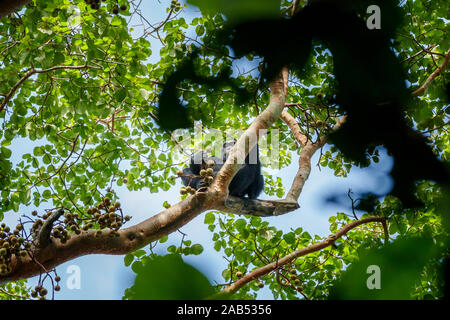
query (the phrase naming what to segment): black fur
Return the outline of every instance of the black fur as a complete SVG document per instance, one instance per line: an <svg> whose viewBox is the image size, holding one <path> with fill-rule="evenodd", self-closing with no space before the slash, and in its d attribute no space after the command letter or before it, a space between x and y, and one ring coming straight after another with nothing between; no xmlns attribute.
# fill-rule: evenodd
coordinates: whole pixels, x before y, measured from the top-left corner
<svg viewBox="0 0 450 320"><path fill-rule="evenodd" d="M261 164L259 160L259 148L257 144L256 147L251 150L246 158L242 167L233 178L229 186L229 194L233 196L242 197L248 196L248 198L253 199L257 198L264 188L264 180L261 174ZM189 167L184 169L183 172L186 175L199 175L202 168L206 168L206 163L210 160L214 160L215 164L213 168L213 177L215 177L225 161L226 161L229 152L235 143L234 141L232 142L228 142L223 145L222 155L222 159L218 159L217 157L209 156L205 152L200 152L194 155L191 159ZM185 186L190 186L197 190L198 189L207 186L200 177L190 177L182 176L182 181Z"/></svg>
<svg viewBox="0 0 450 320"><path fill-rule="evenodd" d="M207 163L209 160L213 160L215 164L213 167L213 177L215 177L217 173L220 169L222 165L221 163L221 159L213 156L209 156L204 152L198 152L191 157L190 164L188 168L183 169L183 174L188 176L181 176L182 181L185 186L189 186L197 190L203 187L208 186L204 182L202 178L198 177L188 177L191 175L196 175L196 176L200 175L200 171L207 168Z"/></svg>

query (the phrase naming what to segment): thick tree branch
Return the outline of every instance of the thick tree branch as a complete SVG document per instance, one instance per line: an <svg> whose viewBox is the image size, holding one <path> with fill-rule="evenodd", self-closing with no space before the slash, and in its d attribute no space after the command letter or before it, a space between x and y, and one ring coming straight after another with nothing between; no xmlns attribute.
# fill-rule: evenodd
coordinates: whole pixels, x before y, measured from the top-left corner
<svg viewBox="0 0 450 320"><path fill-rule="evenodd" d="M227 287L212 298L215 299L220 299L220 298L234 293L248 283L261 277L285 265L289 264L296 259L300 257L323 249L328 246L332 245L336 240L358 226L372 222L382 222L386 220L384 217L368 217L366 218L354 221L348 224L334 234L322 241L304 248L298 249L278 260L268 264L251 272Z"/></svg>
<svg viewBox="0 0 450 320"><path fill-rule="evenodd" d="M256 146L262 132L272 126L275 121L280 118L280 116L285 104L285 95L283 74L285 73L285 69L270 83L270 101L268 107L260 114L256 118L246 131L238 140L230 152L226 161L218 173L209 189L218 194L223 194L223 200L225 200L228 194L228 186L236 173L241 168L242 164L238 163L238 159L245 159L249 151ZM246 148L246 141L248 141L248 148Z"/></svg>
<svg viewBox="0 0 450 320"><path fill-rule="evenodd" d="M79 235L71 234L71 238L67 242L63 244L60 240L52 238L46 247L37 248L32 252L32 256L22 257L18 258L13 255L11 264L12 272L0 276L0 283L14 281L31 277L43 272L43 267L47 270L51 269L65 262L84 255L93 254L107 254L120 255L132 252L158 239L175 231L190 221L204 211L212 209L209 205L217 201L211 194L203 193L198 193L192 196L138 224L118 231L118 236L112 236L109 230L104 230L99 233L97 230L82 231Z"/></svg>
<svg viewBox="0 0 450 320"><path fill-rule="evenodd" d="M317 142L313 142L310 140L307 141L303 147L300 153L299 162L299 168L289 191L287 194L286 199L288 201L297 202L302 190L305 183L308 178L311 171L311 159L315 152L319 149L324 146L328 138L328 135L321 137ZM343 116L335 126L332 131L338 130L345 121L347 116ZM298 124L294 125L293 124L294 130L300 131L301 130L294 127L298 127Z"/></svg>
<svg viewBox="0 0 450 320"><path fill-rule="evenodd" d="M284 109L281 114L281 119L287 124L296 140L298 141L302 148L299 159L299 168L291 187L286 197L283 201L286 203L297 203L299 197L305 183L309 176L311 169L311 159L315 152L325 144L327 140L327 136L323 136L316 142L310 141L306 135L302 133L302 131L295 118ZM286 97L288 92L288 83L289 73L287 68L283 68L284 93ZM340 127L345 120L345 115L333 129L335 131Z"/></svg>
<svg viewBox="0 0 450 320"><path fill-rule="evenodd" d="M299 208L298 203L284 200L267 200L251 199L229 196L223 204L214 208L223 212L227 212L239 215L246 215L264 217L276 216L288 213L293 211Z"/></svg>
<svg viewBox="0 0 450 320"><path fill-rule="evenodd" d="M419 96L423 94L426 90L430 84L446 67L450 59L450 48L447 52L445 57L442 63L427 79L422 86L413 92L412 93L413 96Z"/></svg>

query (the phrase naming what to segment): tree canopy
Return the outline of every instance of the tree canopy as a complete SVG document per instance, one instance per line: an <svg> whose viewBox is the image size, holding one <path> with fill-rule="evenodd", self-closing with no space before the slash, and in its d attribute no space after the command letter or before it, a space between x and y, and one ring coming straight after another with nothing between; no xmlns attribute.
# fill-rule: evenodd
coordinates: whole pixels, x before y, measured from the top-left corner
<svg viewBox="0 0 450 320"><path fill-rule="evenodd" d="M63 290L56 266L86 254L124 254L124 263L136 272L135 284L123 292L125 299L190 299L211 298L254 299L264 286L278 299L442 299L445 291L444 270L448 263L449 187L449 87L447 65L449 60L448 7L445 1L416 0L388 1L305 1L299 0L247 1L170 1L161 22L152 22L140 1L33 0L0 3L0 221L14 215L18 224L0 226L0 299L57 298L55 291ZM295 212L302 209L298 199L313 167L312 156L319 154L318 166L330 168L337 177L346 178L353 167L367 168L378 162L384 151L395 161L390 174L394 185L388 193L341 193L321 195L323 199L345 201L348 210L329 217L329 237L315 236L305 229ZM130 192L144 190L164 196L170 189L179 187L179 171L196 151L218 149L225 134L238 142L209 188L180 195L177 203L166 202L162 211L148 206L149 218L136 224L113 188L125 186ZM228 186L241 165L235 161L249 137L250 145L260 144L265 184L264 194L273 200L239 198L228 195ZM158 256L153 249L186 224L204 212L204 224L211 236L211 243L193 243L183 238L180 245L169 245L166 256ZM207 245L224 255L223 283L212 285L205 276L180 258L184 256L201 254ZM381 269L382 290L369 289L369 265ZM291 186L283 182L276 174L298 159ZM292 215L292 229L286 232L275 226L279 215ZM29 288L26 279L39 275L39 286ZM368 28L372 19L379 19L380 28ZM195 5L201 10L188 14Z"/></svg>

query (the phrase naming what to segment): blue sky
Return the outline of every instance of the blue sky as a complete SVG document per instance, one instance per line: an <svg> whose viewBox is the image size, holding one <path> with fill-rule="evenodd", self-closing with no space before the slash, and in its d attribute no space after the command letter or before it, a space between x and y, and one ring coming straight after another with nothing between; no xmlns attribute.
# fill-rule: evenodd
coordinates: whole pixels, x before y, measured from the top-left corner
<svg viewBox="0 0 450 320"><path fill-rule="evenodd" d="M392 166L392 161L381 151L380 163L365 169L352 168L351 172L347 178L339 178L334 176L333 171L327 168L319 169L316 165L318 160L319 152L312 158L312 171L299 199L300 209L282 216L267 218L271 224L282 230L288 231L292 226L301 227L313 235L325 236L329 234L329 225L328 218L340 210L349 213L348 206L326 203L324 199L333 194L346 195L349 188L356 192L360 191L365 192L370 191L378 193L389 192L391 183L388 173ZM130 268L124 266L123 256L89 255L72 260L57 267L57 271L62 279L61 285L62 291L56 294L55 299L121 299L124 290L132 285L134 275ZM226 261L222 258L223 254L215 251L212 247L211 234L203 223L205 212L179 230L188 235L186 240L202 244L205 250L200 256L186 256L185 261L193 265L205 274L213 282L223 282L221 274L226 265ZM148 190L130 192L124 187L115 186L114 189L120 197L124 213L134 217L129 224L138 223L163 210L164 201L174 204L179 201L179 194L180 182L168 191L152 195ZM165 15L165 5L171 1L142 1L142 11L149 21L155 23L164 19ZM276 173L281 178L287 191L298 169L298 156L293 155L292 164ZM75 265L79 267L81 272L81 289L68 289L65 282L68 276L67 271L70 265ZM13 141L13 161L21 160L21 155L29 152L37 144L17 139ZM167 246L174 244L178 245L181 238L179 233L175 233L169 236L169 241L157 247L154 251L165 255ZM160 42L149 39L152 43L152 63L158 61ZM14 214L5 214L5 222L11 225L16 225L18 216ZM271 294L265 288L257 298L268 299L272 298ZM196 9L189 9L187 13L187 20L196 14ZM260 199L276 199L262 193ZM33 278L29 280L29 285L35 285L37 279ZM21 208L22 212L33 210L28 208Z"/></svg>

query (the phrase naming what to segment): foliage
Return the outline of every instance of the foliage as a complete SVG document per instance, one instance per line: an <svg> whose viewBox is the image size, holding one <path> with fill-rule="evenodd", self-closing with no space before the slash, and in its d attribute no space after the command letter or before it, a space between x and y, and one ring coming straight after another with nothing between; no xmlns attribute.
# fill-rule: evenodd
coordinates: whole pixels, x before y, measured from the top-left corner
<svg viewBox="0 0 450 320"><path fill-rule="evenodd" d="M352 264L346 271L340 280L338 284L333 287L329 297L332 299L410 299L413 286L412 279L418 279L424 268L431 258L438 260L436 256L436 248L430 238L416 238L406 239L397 238L394 242L389 244L383 248L364 252L358 262ZM380 271L380 278L379 290L369 290L367 283L371 279L367 279L370 272L370 266L376 266ZM428 288L429 284L424 281L418 281L426 284L421 293L431 292L442 296L442 292L432 292L436 289L436 282ZM434 298L434 294L427 294ZM434 271L441 272L443 271L438 269Z"/></svg>
<svg viewBox="0 0 450 320"><path fill-rule="evenodd" d="M0 221L5 214L28 213L35 209L64 207L89 222L95 214L88 209L108 196L114 203L118 198L112 187L125 185L130 191L146 189L153 193L161 193L175 186L174 176L193 150L200 149L197 141L180 150L179 142L157 125L158 107L162 86L185 58L194 51L197 56L190 62L198 77L217 77L231 71L234 87L213 88L190 81L180 82L176 92L191 117L207 131L212 129L229 130L245 129L268 104L269 94L259 72L263 66L261 57L250 52L240 59L218 37L225 24L225 16L210 11L219 1L191 1L211 7L194 18L183 16L180 5L168 7L169 19L139 36L128 21L138 14L132 11L134 2L120 1L131 9L114 16L106 5L94 11L81 0L33 1L17 14L2 18L0 26L0 104L8 100L0 110ZM297 259L292 263L240 289L232 298L254 299L264 286L277 299L326 299L339 279L352 283L347 274L355 262L365 266L364 248L385 253L383 228L380 224L372 223L352 230L332 246ZM289 230L281 230L259 217L241 217L215 212L207 212L204 222L211 234L214 249L224 254L228 263L222 274L225 283L214 288L219 289L254 270L295 250L324 240L295 225ZM428 236L438 254L412 273L407 282L417 284L400 296L418 299L442 297L441 267L443 259L448 258L448 234L441 214L443 191L433 182L421 181L416 183L416 193L426 206L406 210L396 198L387 196L367 214L388 217L391 241ZM444 0L401 1L399 8L408 20L394 35L391 47L406 73L409 91L419 87L438 66L449 47L447 27L448 6ZM321 42L313 40L312 51L300 73L291 74L287 98L288 110L312 141L327 133L342 113L333 96L338 86L330 50ZM174 255L200 255L207 244L193 244L187 240L179 247L168 247L169 256L161 257L141 251L125 256L125 264L130 265L137 275L135 285L125 292L124 298L203 298L213 292L205 278ZM444 161L450 160L450 144L447 123L450 114L445 89L446 72L429 86L424 96L411 100L403 114L405 121L418 132L425 136L434 153ZM358 163L332 145L323 152L319 165L333 169L336 176L346 177L353 166L366 167L379 161L379 149L373 147L366 150L366 159ZM279 167L284 169L301 151L283 121L277 121L272 129L280 129ZM267 195L282 197L287 186L270 170L264 170ZM0 287L13 295L0 293L0 298L30 297L23 281ZM348 211L330 218L330 232L334 233L352 220ZM158 61L151 62L153 51L150 35L162 43ZM281 1L281 12L286 16L293 1ZM240 88L250 95L245 105L235 91ZM406 245L402 250L405 256L415 257L413 247ZM198 285L199 290L189 297L184 289ZM192 283L186 281L189 277L177 278L181 272L190 272ZM233 8L224 14L241 16L242 12ZM260 8L263 14L272 10L269 4ZM186 128L183 133L194 134L195 128ZM382 116L371 121L383 122ZM261 151L264 157L271 149ZM184 287L172 287L173 282ZM167 274L158 277L166 268Z"/></svg>
<svg viewBox="0 0 450 320"><path fill-rule="evenodd" d="M0 286L0 300L19 300L30 299L29 289L26 285L26 281L24 280L20 280L22 281L18 281L1 285Z"/></svg>
<svg viewBox="0 0 450 320"><path fill-rule="evenodd" d="M271 273L261 278L257 282L243 288L238 292L237 297L244 298L255 298L261 287L257 284L262 283L271 290L274 298L289 299L307 298L312 299L326 299L330 291L343 274L342 282L346 285L345 290L342 284L338 295L335 290L333 298L348 299L398 298L405 299L412 297L419 299L427 297L439 298L443 296L442 261L449 255L445 245L449 234L444 231L440 218L431 212L407 211L407 218L400 218L392 208L400 208L398 201L388 197L383 203L378 203L375 214L394 217L388 229L395 243L403 238L403 247L397 248L402 254L390 254L384 246L384 234L381 224L374 223L356 228L335 242L335 245L294 260L291 264L283 267L276 273ZM323 238L311 235L301 228L293 228L285 232L277 229L257 216L248 219L236 218L231 215L220 215L216 220L213 212L205 216L205 222L213 233L212 239L216 250L224 253L227 258L228 266L222 273L226 281L237 281L239 272L244 275L251 271L286 255L299 248L304 248L320 242ZM383 290L368 290L365 284L367 277L366 268L374 263L382 268ZM343 212L329 218L330 232L335 233L352 220ZM433 243L410 243L404 239L433 235ZM365 251L371 248L375 250L377 259L375 263L371 254ZM399 274L403 275L402 281L418 284L405 287L399 278ZM355 267L345 270L356 262L361 271L355 272ZM413 269L409 275L406 268L408 261Z"/></svg>

